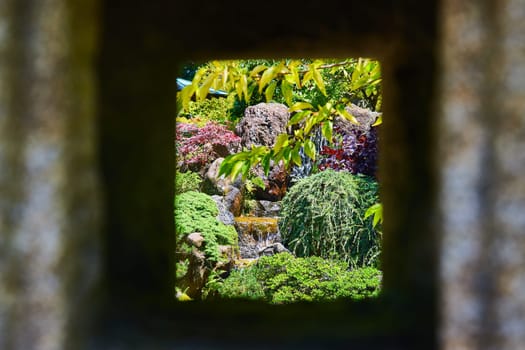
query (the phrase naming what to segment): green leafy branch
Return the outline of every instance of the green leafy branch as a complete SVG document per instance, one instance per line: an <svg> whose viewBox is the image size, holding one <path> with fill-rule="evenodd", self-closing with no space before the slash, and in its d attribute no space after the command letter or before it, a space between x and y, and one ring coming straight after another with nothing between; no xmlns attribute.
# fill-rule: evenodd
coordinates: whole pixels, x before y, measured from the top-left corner
<svg viewBox="0 0 525 350"><path fill-rule="evenodd" d="M278 90L293 115L288 124L289 127L295 127L292 135L284 134L279 135L273 148L262 146L251 148L227 157L220 167L219 174L235 178L241 173L244 179L248 176L250 169L258 164L262 165L267 175L272 161L276 162L283 161L288 168L292 164L301 165L301 148L309 158L316 160L316 148L311 139L311 131L320 125L323 136L330 142L332 138L334 116L339 115L357 125L357 120L344 108L350 104L348 97L335 101L330 99L322 105L306 101L296 101L294 90L315 86L323 96L327 96L327 89L321 71L326 70L333 72L338 69L349 82L348 91L368 97L379 93L381 79L379 62L368 59L359 58L327 64L320 59L307 64L300 60L282 60L272 65L259 64L251 69L246 68L240 61L213 61L197 70L191 84L182 89L179 94L183 108L187 109L192 98L199 100L205 99L210 89L224 90L236 94L239 99L248 102L255 91L264 96L267 102L272 101ZM381 99L377 99L376 110L380 107ZM383 121L379 119L374 125L378 125Z"/></svg>

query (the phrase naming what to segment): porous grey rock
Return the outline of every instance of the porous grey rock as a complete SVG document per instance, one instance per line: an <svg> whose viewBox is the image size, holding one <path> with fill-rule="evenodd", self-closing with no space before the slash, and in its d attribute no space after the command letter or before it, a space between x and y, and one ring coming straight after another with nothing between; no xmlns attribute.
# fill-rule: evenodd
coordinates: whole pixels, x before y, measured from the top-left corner
<svg viewBox="0 0 525 350"><path fill-rule="evenodd" d="M204 238L201 233L197 232L196 232L189 234L186 238L187 242L191 245L195 246L195 247L199 248L201 247L203 242L204 242Z"/></svg>
<svg viewBox="0 0 525 350"><path fill-rule="evenodd" d="M251 215L259 217L278 217L281 209L281 201L255 200L255 207L251 211Z"/></svg>
<svg viewBox="0 0 525 350"><path fill-rule="evenodd" d="M223 201L226 207L235 217L240 216L242 211L243 197L242 191L235 187L229 186L226 190L226 192L223 198Z"/></svg>
<svg viewBox="0 0 525 350"><path fill-rule="evenodd" d="M285 252L290 253L291 253L282 243L278 242L277 242L270 245L263 247L258 251L258 255L261 256L271 256L276 254Z"/></svg>
<svg viewBox="0 0 525 350"><path fill-rule="evenodd" d="M342 117L338 116L334 117L334 128L337 128L344 134L351 132L353 130L357 130L361 132L366 132L373 128L371 127L376 121L381 114L381 113L372 111L368 109L357 106L358 105L351 104L345 108L347 112L354 116L358 122L358 124L355 124Z"/></svg>
<svg viewBox="0 0 525 350"><path fill-rule="evenodd" d="M231 213L224 202L224 197L217 195L213 195L212 198L216 203L219 212L216 219L226 225L232 225L235 223L233 214Z"/></svg>
<svg viewBox="0 0 525 350"><path fill-rule="evenodd" d="M264 145L272 148L278 135L285 132L290 115L287 108L284 104L274 103L260 103L256 105L247 107L244 112L244 116L239 122L236 127L236 134L241 137L241 145L247 147Z"/></svg>

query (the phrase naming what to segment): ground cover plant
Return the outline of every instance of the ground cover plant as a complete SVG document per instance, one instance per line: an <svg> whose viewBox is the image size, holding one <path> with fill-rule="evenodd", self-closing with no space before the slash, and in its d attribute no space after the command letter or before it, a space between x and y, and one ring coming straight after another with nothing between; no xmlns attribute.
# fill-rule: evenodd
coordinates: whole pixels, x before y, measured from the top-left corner
<svg viewBox="0 0 525 350"><path fill-rule="evenodd" d="M238 249L238 238L234 226L226 225L217 220L218 209L216 203L210 196L200 192L188 191L175 196L175 205L176 245L175 250L176 272L176 287L185 291L189 289L192 297L199 297L202 289L206 282L207 276L229 258L221 253L220 246L230 246L231 253ZM198 233L204 239L197 247L188 241L188 235Z"/></svg>
<svg viewBox="0 0 525 350"><path fill-rule="evenodd" d="M346 261L320 258L315 256L302 258L297 258L288 253L280 253L273 256L262 257L254 264L246 268L233 270L223 282L213 284L207 293L217 298L239 298L255 300L262 300L275 304L283 304L302 301L331 301L341 298L356 300L375 297L379 295L381 287L381 273L377 268L368 267L350 270Z"/></svg>

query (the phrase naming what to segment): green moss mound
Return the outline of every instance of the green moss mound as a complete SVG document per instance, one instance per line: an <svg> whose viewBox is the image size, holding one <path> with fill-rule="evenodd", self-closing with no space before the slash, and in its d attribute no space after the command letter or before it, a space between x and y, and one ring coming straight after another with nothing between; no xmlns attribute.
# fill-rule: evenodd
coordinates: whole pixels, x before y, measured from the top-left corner
<svg viewBox="0 0 525 350"><path fill-rule="evenodd" d="M199 192L193 191L189 191L175 196L175 216L177 251L184 252L191 249L185 241L186 236L191 233L200 232L204 239L204 246L203 250L207 259L213 262L217 262L220 258L219 245L228 245L237 246L237 234L234 227L225 225L216 219L218 211L215 201L209 195Z"/></svg>
<svg viewBox="0 0 525 350"><path fill-rule="evenodd" d="M380 233L374 230L371 218L365 219L365 213L367 209L378 201L378 184L372 178L361 175L354 175L344 171L326 170L301 180L289 189L282 202L281 218L279 225L284 244L297 256L303 257L310 256L345 260L351 267L378 266L381 240Z"/></svg>
<svg viewBox="0 0 525 350"><path fill-rule="evenodd" d="M176 171L175 178L175 194L179 194L190 191L199 191L202 183L202 179L198 173L189 171L183 172Z"/></svg>
<svg viewBox="0 0 525 350"><path fill-rule="evenodd" d="M212 286L216 291L219 298L237 298L266 301L275 304L284 304L303 301L331 301L341 298L356 300L375 297L379 295L381 287L381 272L375 268L369 267L349 270L348 265L345 261L324 259L317 257L296 258L288 253L282 253L272 256L261 257L254 265L241 269L233 270L229 276L221 283L216 283Z"/></svg>

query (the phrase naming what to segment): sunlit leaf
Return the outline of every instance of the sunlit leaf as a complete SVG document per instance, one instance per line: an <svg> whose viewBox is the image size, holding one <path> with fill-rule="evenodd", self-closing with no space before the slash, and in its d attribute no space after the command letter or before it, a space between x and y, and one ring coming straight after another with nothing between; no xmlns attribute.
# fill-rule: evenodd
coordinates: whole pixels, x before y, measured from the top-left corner
<svg viewBox="0 0 525 350"><path fill-rule="evenodd" d="M308 71L307 71L303 77L302 83L303 87L307 82L313 78L313 74L311 70L310 70Z"/></svg>
<svg viewBox="0 0 525 350"><path fill-rule="evenodd" d="M292 118L289 119L288 126L290 126L296 124L302 121L306 117L313 112L309 111L311 110L307 110L305 111L301 111L294 114Z"/></svg>
<svg viewBox="0 0 525 350"><path fill-rule="evenodd" d="M373 126L377 126L382 124L382 113L372 125Z"/></svg>
<svg viewBox="0 0 525 350"><path fill-rule="evenodd" d="M277 84L277 81L272 81L268 86L265 91L265 94L266 102L271 102L273 98L274 92L276 88Z"/></svg>
<svg viewBox="0 0 525 350"><path fill-rule="evenodd" d="M313 160L315 160L316 152L314 143L309 139L306 139L304 143L304 150L305 154Z"/></svg>
<svg viewBox="0 0 525 350"><path fill-rule="evenodd" d="M276 73L276 68L277 67L273 66L264 71L261 78L259 82L259 93L262 93L262 91L267 84L275 77Z"/></svg>
<svg viewBox="0 0 525 350"><path fill-rule="evenodd" d="M297 143L293 150L291 154L292 160L297 166L300 166L302 162L300 154L300 145L301 144Z"/></svg>
<svg viewBox="0 0 525 350"><path fill-rule="evenodd" d="M284 148L283 151L283 159L287 165L288 163L289 165L291 158L292 154L292 149L290 148Z"/></svg>
<svg viewBox="0 0 525 350"><path fill-rule="evenodd" d="M264 65L259 65L252 69L251 73L250 71L250 76L253 77L257 76L260 72L268 68Z"/></svg>
<svg viewBox="0 0 525 350"><path fill-rule="evenodd" d="M247 177L249 173L250 166L250 162L244 162L244 163L241 169L242 179L242 180L246 180ZM234 180L234 178L231 179Z"/></svg>
<svg viewBox="0 0 525 350"><path fill-rule="evenodd" d="M324 122L322 126L322 134L331 144L332 140L333 123L333 121L328 120Z"/></svg>
<svg viewBox="0 0 525 350"><path fill-rule="evenodd" d="M291 80L295 83L298 88L301 88L301 83L297 67L297 65L301 63L298 61L294 61L289 65L290 71Z"/></svg>
<svg viewBox="0 0 525 350"><path fill-rule="evenodd" d="M225 65L224 68L222 75L222 85L225 89L227 86L227 81L229 76L228 71L229 73L228 66L229 65Z"/></svg>
<svg viewBox="0 0 525 350"><path fill-rule="evenodd" d="M347 111L344 105L338 105L337 104L336 109L339 115L343 117L349 121L354 124L359 125L359 123L355 117Z"/></svg>
<svg viewBox="0 0 525 350"><path fill-rule="evenodd" d="M243 90L242 85L240 81L237 81L235 85L237 96L240 99L238 100L242 100Z"/></svg>
<svg viewBox="0 0 525 350"><path fill-rule="evenodd" d="M282 93L288 106L291 106L293 101L292 100L293 98L292 87L289 82L288 82L285 80L283 80L281 84L281 87Z"/></svg>
<svg viewBox="0 0 525 350"><path fill-rule="evenodd" d="M288 134L284 133L278 136L274 146L272 150L276 153L280 151L281 149L282 148L288 145Z"/></svg>
<svg viewBox="0 0 525 350"><path fill-rule="evenodd" d="M316 117L314 116L313 115L306 119L304 127L304 134L307 135L308 135L310 131L315 124L314 118Z"/></svg>
<svg viewBox="0 0 525 350"><path fill-rule="evenodd" d="M272 154L271 152L262 157L261 164L263 168L265 175L268 175L270 166L270 162Z"/></svg>
<svg viewBox="0 0 525 350"><path fill-rule="evenodd" d="M246 75L242 75L240 80L242 89L243 97L244 95L244 99L247 103L249 101L248 86L247 78Z"/></svg>
<svg viewBox="0 0 525 350"><path fill-rule="evenodd" d="M224 159L219 168L218 176L226 175L227 176L231 171L233 164L228 158L226 158Z"/></svg>
<svg viewBox="0 0 525 350"><path fill-rule="evenodd" d="M295 138L299 140L303 140L304 138L304 130L302 129L296 129L298 130L294 130L294 134Z"/></svg>
<svg viewBox="0 0 525 350"><path fill-rule="evenodd" d="M191 100L191 98L195 91L193 84L192 84L185 86L179 93L179 97L181 101L184 110L189 110L189 103Z"/></svg>
<svg viewBox="0 0 525 350"><path fill-rule="evenodd" d="M255 177L251 179L252 183L258 187L262 189L264 189L266 187L264 181L259 177Z"/></svg>
<svg viewBox="0 0 525 350"><path fill-rule="evenodd" d="M314 107L309 103L305 102L298 102L296 103L287 110L291 113L298 110L311 109Z"/></svg>
<svg viewBox="0 0 525 350"><path fill-rule="evenodd" d="M313 68L312 69L312 76L317 86L325 96L327 95L324 82L322 77L320 73L317 69Z"/></svg>
<svg viewBox="0 0 525 350"><path fill-rule="evenodd" d="M249 164L249 162L243 161L238 161L234 163L231 169L230 176L230 178L233 182L243 167L245 163Z"/></svg>
<svg viewBox="0 0 525 350"><path fill-rule="evenodd" d="M212 74L207 77L203 83L198 89L196 92L197 98L200 101L204 100L208 94L209 90L211 87L216 77L216 74Z"/></svg>

